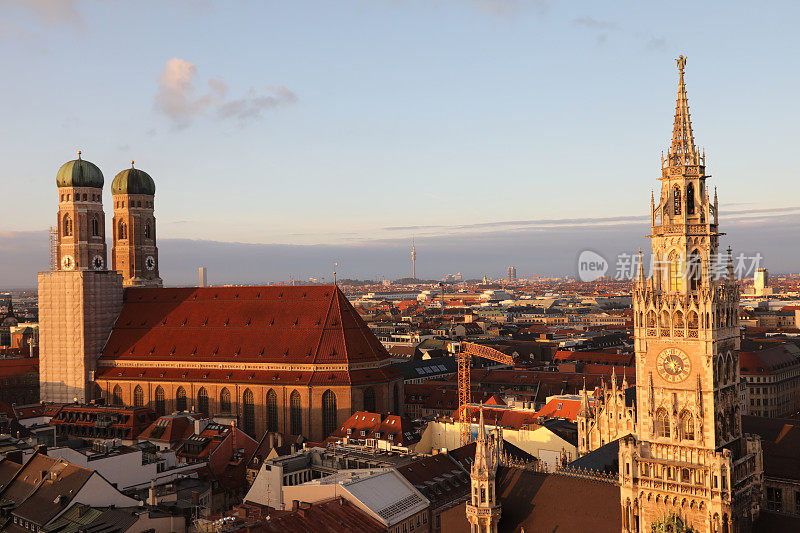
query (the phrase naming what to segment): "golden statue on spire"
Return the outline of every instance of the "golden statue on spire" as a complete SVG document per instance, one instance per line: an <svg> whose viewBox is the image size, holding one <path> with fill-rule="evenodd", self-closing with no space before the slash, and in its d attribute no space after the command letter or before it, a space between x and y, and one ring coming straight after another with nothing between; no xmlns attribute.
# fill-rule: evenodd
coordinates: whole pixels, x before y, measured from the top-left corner
<svg viewBox="0 0 800 533"><path fill-rule="evenodd" d="M678 69L682 72L684 71L686 63L686 57L682 55L680 55L676 60Z"/></svg>

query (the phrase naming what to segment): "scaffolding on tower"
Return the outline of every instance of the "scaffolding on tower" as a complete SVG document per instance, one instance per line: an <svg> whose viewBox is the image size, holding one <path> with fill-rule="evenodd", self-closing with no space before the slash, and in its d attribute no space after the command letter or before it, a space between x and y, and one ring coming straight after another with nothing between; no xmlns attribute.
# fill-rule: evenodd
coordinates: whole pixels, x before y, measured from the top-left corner
<svg viewBox="0 0 800 533"><path fill-rule="evenodd" d="M472 417L470 367L473 355L508 365L513 366L513 357L490 347L467 342L463 342L455 346L456 354L458 361L458 381L460 436L461 446L468 444L471 440L471 425Z"/></svg>
<svg viewBox="0 0 800 533"><path fill-rule="evenodd" d="M50 226L49 231L50 257L50 270L54 271L58 269L58 231L56 226Z"/></svg>

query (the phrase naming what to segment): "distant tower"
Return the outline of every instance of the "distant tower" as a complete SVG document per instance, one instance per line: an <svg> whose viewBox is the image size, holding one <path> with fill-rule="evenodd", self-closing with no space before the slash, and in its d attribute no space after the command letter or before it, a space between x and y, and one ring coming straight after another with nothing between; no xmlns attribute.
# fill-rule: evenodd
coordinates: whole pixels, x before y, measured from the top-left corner
<svg viewBox="0 0 800 533"><path fill-rule="evenodd" d="M145 172L135 168L131 161L131 167L117 174L112 184L112 195L114 206L112 262L113 269L122 273L124 286L162 286L162 281L159 276L158 251L156 244L156 225L154 215L154 205L155 185L153 179Z"/></svg>
<svg viewBox="0 0 800 533"><path fill-rule="evenodd" d="M515 282L517 279L517 272L515 267L513 266L509 266L507 272L507 278L508 282Z"/></svg>
<svg viewBox="0 0 800 533"><path fill-rule="evenodd" d="M760 297L767 296L772 294L772 289L769 284L769 280L768 271L766 268L760 268L755 272L754 283L754 290L755 296Z"/></svg>
<svg viewBox="0 0 800 533"><path fill-rule="evenodd" d="M411 258L412 260L412 279L416 279L415 266L416 256L414 239L412 238Z"/></svg>
<svg viewBox="0 0 800 533"><path fill-rule="evenodd" d="M91 382L98 357L122 306L122 280L120 274L106 269L106 254L104 214L102 203L103 174L97 166L80 158L80 151L78 159L66 163L59 169L56 180L59 198L55 269L38 274L38 295L40 339L40 396L43 401L62 402L87 401L97 396L96 391L91 391Z"/></svg>
<svg viewBox="0 0 800 533"><path fill-rule="evenodd" d="M207 268L205 267L199 267L199 287L207 287Z"/></svg>
<svg viewBox="0 0 800 533"><path fill-rule="evenodd" d="M478 431L474 461L471 468L471 498L466 507L466 514L472 532L498 533L498 525L501 515L501 508L496 498L496 473L501 460L502 448L502 437L500 431L487 437L482 406L480 410Z"/></svg>

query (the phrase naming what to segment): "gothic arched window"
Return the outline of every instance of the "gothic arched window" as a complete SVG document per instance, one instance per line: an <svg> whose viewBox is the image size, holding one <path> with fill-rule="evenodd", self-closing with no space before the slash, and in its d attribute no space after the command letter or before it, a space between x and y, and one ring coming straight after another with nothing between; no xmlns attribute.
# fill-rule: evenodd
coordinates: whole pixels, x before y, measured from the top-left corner
<svg viewBox="0 0 800 533"><path fill-rule="evenodd" d="M652 310L650 310L647 315L647 327L650 328L655 328L656 326L656 312Z"/></svg>
<svg viewBox="0 0 800 533"><path fill-rule="evenodd" d="M668 334L670 331L670 319L669 312L664 309L661 313L660 323L660 327L662 334Z"/></svg>
<svg viewBox="0 0 800 533"><path fill-rule="evenodd" d="M694 189L693 184L689 183L687 187L686 196L686 210L688 215L694 215L695 211L695 200Z"/></svg>
<svg viewBox="0 0 800 533"><path fill-rule="evenodd" d="M326 438L337 429L338 424L337 419L337 403L335 394L330 390L326 390L322 397L322 412L323 436Z"/></svg>
<svg viewBox="0 0 800 533"><path fill-rule="evenodd" d="M137 385L134 390L133 399L133 403L134 407L144 407L144 396L142 387L139 385Z"/></svg>
<svg viewBox="0 0 800 533"><path fill-rule="evenodd" d="M187 411L187 398L186 391L181 385L176 392L176 411Z"/></svg>
<svg viewBox="0 0 800 533"><path fill-rule="evenodd" d="M700 254L697 250L693 250L689 256L687 263L687 277L688 277L691 290L696 290L701 287L702 273L702 262Z"/></svg>
<svg viewBox="0 0 800 533"><path fill-rule="evenodd" d="M147 221L144 226L144 237L148 239L152 238L151 237L151 228L150 223L151 222Z"/></svg>
<svg viewBox="0 0 800 533"><path fill-rule="evenodd" d="M73 225L71 217L67 213L63 219L63 236L73 236Z"/></svg>
<svg viewBox="0 0 800 533"><path fill-rule="evenodd" d="M372 413L376 413L376 401L375 392L373 387L367 387L364 391L364 405L363 407L365 411Z"/></svg>
<svg viewBox="0 0 800 533"><path fill-rule="evenodd" d="M118 232L117 236L118 240L122 240L127 239L127 226L124 220L120 220L118 226Z"/></svg>
<svg viewBox="0 0 800 533"><path fill-rule="evenodd" d="M682 211L681 210L681 192L678 186L675 186L673 193L673 215L680 215Z"/></svg>
<svg viewBox="0 0 800 533"><path fill-rule="evenodd" d="M267 431L278 431L278 423L277 394L274 389L270 389L267 394L266 400L267 418Z"/></svg>
<svg viewBox="0 0 800 533"><path fill-rule="evenodd" d="M682 292L684 288L685 272L685 268L683 259L681 255L673 251L668 255L669 270L670 290L673 292Z"/></svg>
<svg viewBox="0 0 800 533"><path fill-rule="evenodd" d="M220 404L219 409L221 413L230 414L231 412L231 396L230 392L227 388L223 388L220 393Z"/></svg>
<svg viewBox="0 0 800 533"><path fill-rule="evenodd" d="M674 313L673 325L676 330L683 330L685 326L684 325L684 316L682 311L679 310Z"/></svg>
<svg viewBox="0 0 800 533"><path fill-rule="evenodd" d="M97 218L98 217L93 217L91 221L91 235L95 237L96 237L100 235L99 228L99 222Z"/></svg>
<svg viewBox="0 0 800 533"><path fill-rule="evenodd" d="M112 395L112 405L123 405L122 394L122 389L120 385L115 385Z"/></svg>
<svg viewBox="0 0 800 533"><path fill-rule="evenodd" d="M699 325L698 320L698 314L694 311L690 311L687 316L687 322L689 330L697 330Z"/></svg>
<svg viewBox="0 0 800 533"><path fill-rule="evenodd" d="M255 416L254 397L253 393L250 389L246 389L242 396L243 408L243 430L247 433L252 435L255 431Z"/></svg>
<svg viewBox="0 0 800 533"><path fill-rule="evenodd" d="M201 387L198 392L197 397L197 411L205 415L209 415L209 398L208 393L205 387Z"/></svg>
<svg viewBox="0 0 800 533"><path fill-rule="evenodd" d="M655 432L656 436L661 437L670 437L670 423L668 414L666 410L662 407L657 410L655 418Z"/></svg>
<svg viewBox="0 0 800 533"><path fill-rule="evenodd" d="M680 418L681 432L681 437L686 440L694 440L694 418L689 411L683 411Z"/></svg>
<svg viewBox="0 0 800 533"><path fill-rule="evenodd" d="M302 422L301 399L298 391L294 390L290 396L290 427L292 435L300 435L302 432Z"/></svg>
<svg viewBox="0 0 800 533"><path fill-rule="evenodd" d="M164 389L160 386L158 386L155 391L155 410L158 415L164 415L166 411L166 407L165 394Z"/></svg>

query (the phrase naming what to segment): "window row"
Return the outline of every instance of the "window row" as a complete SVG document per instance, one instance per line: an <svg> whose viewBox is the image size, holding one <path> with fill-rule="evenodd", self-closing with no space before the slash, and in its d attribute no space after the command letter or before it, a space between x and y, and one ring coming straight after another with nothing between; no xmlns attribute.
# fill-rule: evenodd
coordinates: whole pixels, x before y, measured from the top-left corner
<svg viewBox="0 0 800 533"><path fill-rule="evenodd" d="M81 194L75 194L75 201L101 201L101 195L93 194L89 195L86 193ZM62 202L67 201L71 201L71 194L60 194L60 201ZM91 200L88 199L91 198Z"/></svg>
<svg viewBox="0 0 800 533"><path fill-rule="evenodd" d="M153 201L144 201L144 206L141 200L136 201L131 201L129 207L140 207L153 208ZM124 201L115 201L115 208L126 208L126 202Z"/></svg>
<svg viewBox="0 0 800 533"><path fill-rule="evenodd" d="M71 237L74 233L74 223L71 216L69 214L65 214L62 219L62 235L66 237ZM89 219L88 228L89 234L94 237L100 237L100 222L98 216L94 216Z"/></svg>
<svg viewBox="0 0 800 533"><path fill-rule="evenodd" d="M337 414L337 402L335 393L327 389L322 396L322 415L323 431L326 437L338 428ZM243 430L252 435L255 431L255 405L253 392L248 388L243 392L241 407L241 421ZM295 390L290 394L289 407L289 428L292 435L303 435L301 397L299 391ZM278 397L275 389L270 389L266 396L266 430L271 431L278 431ZM208 390L204 386L197 391L196 411L207 416L211 414ZM158 415L167 414L166 394L163 387L157 385L154 395L153 408ZM230 389L224 387L219 394L219 414L233 414ZM181 386L175 391L175 411L187 411L189 407L186 389ZM138 384L133 391L133 407L145 407L144 389ZM111 399L112 405L124 405L122 387L115 384ZM374 391L369 388L373 395L372 401L374 404Z"/></svg>

